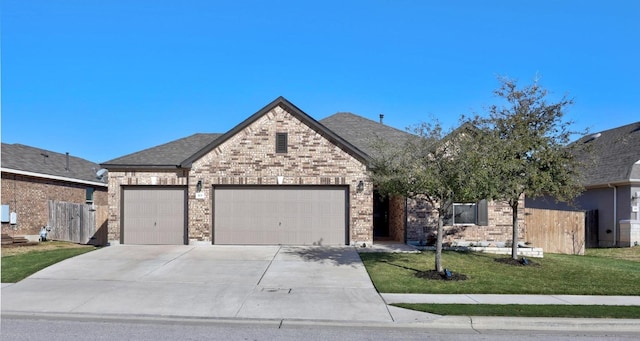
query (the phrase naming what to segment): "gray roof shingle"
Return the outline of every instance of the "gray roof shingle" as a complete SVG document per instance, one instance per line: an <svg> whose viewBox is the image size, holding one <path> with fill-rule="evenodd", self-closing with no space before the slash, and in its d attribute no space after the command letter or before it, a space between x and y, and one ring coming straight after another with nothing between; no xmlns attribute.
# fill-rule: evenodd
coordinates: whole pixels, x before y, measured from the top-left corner
<svg viewBox="0 0 640 341"><path fill-rule="evenodd" d="M67 170L67 156L64 154L20 144L12 144L2 143L1 158L1 164L3 169L15 170L80 180L93 182L106 183L106 176L99 180L95 173L101 168L98 164L81 158L69 155L69 166Z"/></svg>
<svg viewBox="0 0 640 341"><path fill-rule="evenodd" d="M181 163L223 135L218 133L197 133L190 136L176 140L117 158L103 163L101 165L107 168L135 166L162 167L179 167Z"/></svg>
<svg viewBox="0 0 640 341"><path fill-rule="evenodd" d="M319 121L320 123L370 156L375 156L376 152L374 146L376 139L380 138L393 145L401 145L414 135L409 133L383 124L351 113L344 112L340 112L325 118Z"/></svg>
<svg viewBox="0 0 640 341"><path fill-rule="evenodd" d="M374 151L372 144L377 136L391 142L404 142L411 134L402 131L350 113L338 113L317 122L281 96L275 100L225 134L200 133L127 155L102 163L103 167L110 169L125 168L139 168L143 167L156 168L190 167L191 162L200 157L241 130L256 119L276 106L281 106L285 108L308 125L345 150L364 160L369 155L373 155Z"/></svg>
<svg viewBox="0 0 640 341"><path fill-rule="evenodd" d="M588 146L591 148L588 153L583 153L576 155L579 159L585 161L587 165L583 172L583 184L586 186L596 186L623 182L627 182L634 178L636 172L640 169L640 165L633 165L640 160L640 121L620 127L585 136L574 142L574 144Z"/></svg>
<svg viewBox="0 0 640 341"><path fill-rule="evenodd" d="M127 155L102 163L103 167L110 169L144 168L190 167L192 162L232 136L263 115L277 106L281 106L318 132L348 152L364 160L367 156L348 140L337 134L316 121L284 98L279 96L278 98L232 129L224 134L200 133Z"/></svg>

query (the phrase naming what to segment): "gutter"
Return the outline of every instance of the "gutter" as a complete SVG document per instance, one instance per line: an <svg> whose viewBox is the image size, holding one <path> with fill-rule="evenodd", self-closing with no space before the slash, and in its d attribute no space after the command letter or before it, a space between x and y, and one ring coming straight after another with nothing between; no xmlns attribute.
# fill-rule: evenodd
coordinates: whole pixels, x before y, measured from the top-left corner
<svg viewBox="0 0 640 341"><path fill-rule="evenodd" d="M100 164L101 167L110 170L129 170L133 169L140 170L148 169L152 170L161 169L166 169L171 170L183 168L181 165L170 164L166 165L152 165L120 164Z"/></svg>
<svg viewBox="0 0 640 341"><path fill-rule="evenodd" d="M3 172L21 175L36 177L44 178L69 182L84 184L103 187L108 187L108 184L100 182L96 182L66 177L52 175L40 173L11 169L4 168L0 168L0 171Z"/></svg>
<svg viewBox="0 0 640 341"><path fill-rule="evenodd" d="M612 186L611 184L607 184L609 188L613 188L613 243L613 247L617 246L617 241L616 237L617 233L617 186Z"/></svg>
<svg viewBox="0 0 640 341"><path fill-rule="evenodd" d="M623 186L628 185L632 186L637 184L640 183L640 179L636 179L632 178L630 179L618 181L594 184L583 185L584 188L587 189L604 188L608 188L606 187L612 188L612 186Z"/></svg>

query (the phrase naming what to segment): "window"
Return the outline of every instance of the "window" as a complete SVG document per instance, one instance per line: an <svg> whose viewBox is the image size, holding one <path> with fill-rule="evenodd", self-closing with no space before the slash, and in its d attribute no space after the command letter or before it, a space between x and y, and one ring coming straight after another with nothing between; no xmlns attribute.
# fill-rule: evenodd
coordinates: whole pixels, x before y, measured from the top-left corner
<svg viewBox="0 0 640 341"><path fill-rule="evenodd" d="M276 153L287 153L288 137L287 133L276 133Z"/></svg>
<svg viewBox="0 0 640 341"><path fill-rule="evenodd" d="M453 203L444 218L444 224L448 226L455 225L468 225L472 224L485 226L488 225L488 209L486 200L483 200L477 203Z"/></svg>
<svg viewBox="0 0 640 341"><path fill-rule="evenodd" d="M9 223L10 221L10 210L9 205L1 205L1 222L4 223Z"/></svg>
<svg viewBox="0 0 640 341"><path fill-rule="evenodd" d="M86 203L91 204L89 203L93 203L94 197L94 188L86 188Z"/></svg>

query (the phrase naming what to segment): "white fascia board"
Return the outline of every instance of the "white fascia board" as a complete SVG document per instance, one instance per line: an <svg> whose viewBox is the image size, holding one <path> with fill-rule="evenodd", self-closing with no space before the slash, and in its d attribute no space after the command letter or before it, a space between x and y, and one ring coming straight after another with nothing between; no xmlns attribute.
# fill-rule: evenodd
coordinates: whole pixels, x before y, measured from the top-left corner
<svg viewBox="0 0 640 341"><path fill-rule="evenodd" d="M71 178L52 175L32 172L25 171L5 168L0 168L1 172L11 173L21 175L36 177L45 178L55 180L70 182L83 184L102 187L108 187L108 184L100 182L96 182Z"/></svg>
<svg viewBox="0 0 640 341"><path fill-rule="evenodd" d="M585 185L584 188L588 189L603 188L609 188L612 186L625 186L629 185L633 186L639 183L640 183L640 179L629 179L627 180L610 182L606 183L594 184Z"/></svg>

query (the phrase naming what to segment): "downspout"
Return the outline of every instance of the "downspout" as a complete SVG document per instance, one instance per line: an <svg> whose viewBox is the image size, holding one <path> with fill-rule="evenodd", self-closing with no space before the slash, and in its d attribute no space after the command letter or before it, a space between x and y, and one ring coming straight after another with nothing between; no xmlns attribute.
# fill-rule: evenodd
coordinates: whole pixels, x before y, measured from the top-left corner
<svg viewBox="0 0 640 341"><path fill-rule="evenodd" d="M617 246L617 241L616 237L617 233L617 187L610 184L608 184L608 188L613 188L613 243L613 247Z"/></svg>

